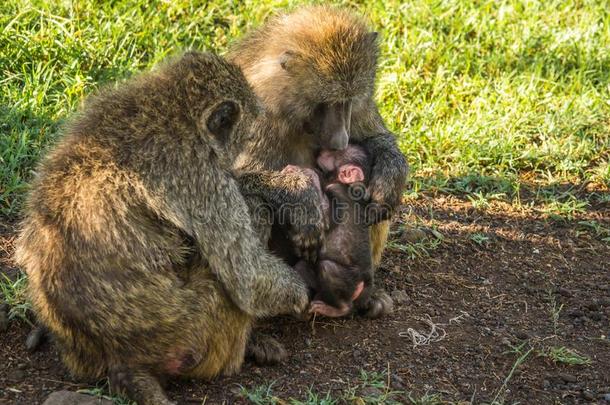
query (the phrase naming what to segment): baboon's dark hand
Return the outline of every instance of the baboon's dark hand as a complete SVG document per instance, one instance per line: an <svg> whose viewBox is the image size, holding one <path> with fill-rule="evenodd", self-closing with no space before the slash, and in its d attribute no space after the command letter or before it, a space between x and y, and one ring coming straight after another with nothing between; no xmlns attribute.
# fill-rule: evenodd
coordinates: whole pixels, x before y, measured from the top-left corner
<svg viewBox="0 0 610 405"><path fill-rule="evenodd" d="M296 249L296 253L299 257L312 263L316 261L318 251L322 243L324 232L327 226L326 221L323 214L320 195L316 188L313 185L300 191L297 199L298 203L291 207L285 207L291 211L288 216L290 221L288 228L290 237Z"/></svg>
<svg viewBox="0 0 610 405"><path fill-rule="evenodd" d="M369 189L371 197L371 202L368 206L366 211L367 215L367 222L373 224L390 218L395 209L399 206L405 188L408 171L408 166L405 158L400 151L396 150L387 151L376 157L372 172L371 179L369 183Z"/></svg>

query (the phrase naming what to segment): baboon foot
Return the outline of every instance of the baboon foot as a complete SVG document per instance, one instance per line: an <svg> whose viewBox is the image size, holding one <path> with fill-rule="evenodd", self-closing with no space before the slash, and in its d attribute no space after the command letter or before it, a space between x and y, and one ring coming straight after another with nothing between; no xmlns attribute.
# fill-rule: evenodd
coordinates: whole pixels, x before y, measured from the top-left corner
<svg viewBox="0 0 610 405"><path fill-rule="evenodd" d="M276 365L283 361L287 358L288 354L283 345L274 338L266 335L255 332L253 332L246 347L246 358L253 360L255 364L260 366L269 365Z"/></svg>
<svg viewBox="0 0 610 405"><path fill-rule="evenodd" d="M364 303L358 306L358 313L366 318L375 319L387 314L391 313L393 309L393 301L391 297L382 289L376 289L372 294L370 298Z"/></svg>
<svg viewBox="0 0 610 405"><path fill-rule="evenodd" d="M36 324L32 330L31 330L26 339L26 347L29 352L35 352L49 337L49 333L48 329L44 326L40 324Z"/></svg>
<svg viewBox="0 0 610 405"><path fill-rule="evenodd" d="M131 370L125 367L118 367L110 370L109 375L110 389L112 394L119 394L137 402L140 405L176 405L176 402L171 401L167 398L158 378L148 372Z"/></svg>

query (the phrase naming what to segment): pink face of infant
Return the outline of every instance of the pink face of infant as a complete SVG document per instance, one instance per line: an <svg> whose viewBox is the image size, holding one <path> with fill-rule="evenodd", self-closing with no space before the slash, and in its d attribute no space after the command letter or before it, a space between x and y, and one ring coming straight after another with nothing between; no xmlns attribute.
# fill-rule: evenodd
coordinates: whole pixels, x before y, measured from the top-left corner
<svg viewBox="0 0 610 405"><path fill-rule="evenodd" d="M336 172L338 181L344 184L351 184L357 182L362 182L365 180L363 171L361 167L350 162L357 161L359 156L363 153L358 147L348 146L348 148L342 151L338 151L322 150L317 159L318 166L326 173Z"/></svg>

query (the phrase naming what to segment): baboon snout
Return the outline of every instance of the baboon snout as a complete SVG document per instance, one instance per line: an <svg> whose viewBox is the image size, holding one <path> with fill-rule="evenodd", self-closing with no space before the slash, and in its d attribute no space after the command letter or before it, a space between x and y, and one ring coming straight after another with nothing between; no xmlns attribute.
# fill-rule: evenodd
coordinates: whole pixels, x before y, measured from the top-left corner
<svg viewBox="0 0 610 405"><path fill-rule="evenodd" d="M328 104L324 104L322 108L318 112L318 117L320 120L320 141L323 148L335 150L344 150L348 145L350 132L351 110L351 101Z"/></svg>
<svg viewBox="0 0 610 405"><path fill-rule="evenodd" d="M349 135L346 129L342 128L335 133L331 135L330 141L327 146L329 149L336 150L343 150L347 147L349 140Z"/></svg>
<svg viewBox="0 0 610 405"><path fill-rule="evenodd" d="M323 132L328 136L328 149L343 150L347 147L349 140L349 133L351 117L351 102L347 102L335 103L330 105L322 127Z"/></svg>

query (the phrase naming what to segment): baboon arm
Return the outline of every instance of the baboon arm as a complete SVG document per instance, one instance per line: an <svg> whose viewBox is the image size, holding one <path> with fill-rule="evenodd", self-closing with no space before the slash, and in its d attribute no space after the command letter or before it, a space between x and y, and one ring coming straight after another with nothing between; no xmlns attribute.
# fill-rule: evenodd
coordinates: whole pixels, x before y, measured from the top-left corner
<svg viewBox="0 0 610 405"><path fill-rule="evenodd" d="M269 171L255 171L243 172L237 176L241 191L246 198L258 197L268 206L259 208L250 207L253 212L253 216L257 217L262 214L270 212L274 215L270 220L277 221L282 225L286 225L289 234L300 257L307 258L314 262L321 243L324 231L327 226L322 206L321 194L310 176L300 171L289 173L285 172Z"/></svg>
<svg viewBox="0 0 610 405"><path fill-rule="evenodd" d="M314 191L313 186L308 177L299 172L293 173L283 173L279 171L259 170L261 171L250 171L239 174L238 180L242 193L247 196L254 195L261 198L275 210L279 209L284 204L306 203L309 201L302 201L303 194L310 190Z"/></svg>
<svg viewBox="0 0 610 405"><path fill-rule="evenodd" d="M223 286L235 304L243 311L255 317L260 317L303 312L308 303L308 292L304 283L291 268L265 250L251 224L248 208L235 180L226 175L213 178L208 175L209 184L199 186L210 191L203 200L187 203L186 195L178 196L169 202L175 209L177 224L194 237L212 272ZM179 201L185 201L184 207L179 205Z"/></svg>
<svg viewBox="0 0 610 405"><path fill-rule="evenodd" d="M409 168L405 157L399 149L394 134L387 133L368 138L363 142L363 146L367 149L373 158L373 166L370 184L371 198L378 204L387 206L390 210L394 210L400 203L401 197L404 191Z"/></svg>
<svg viewBox="0 0 610 405"><path fill-rule="evenodd" d="M372 176L369 184L372 200L378 206L370 212L377 211L378 216L374 222L388 219L392 212L400 203L401 197L405 187L409 169L407 161L397 144L396 136L387 130L379 113L372 100L369 106L354 116L353 135L354 139L362 143L363 147L368 151L373 160Z"/></svg>

